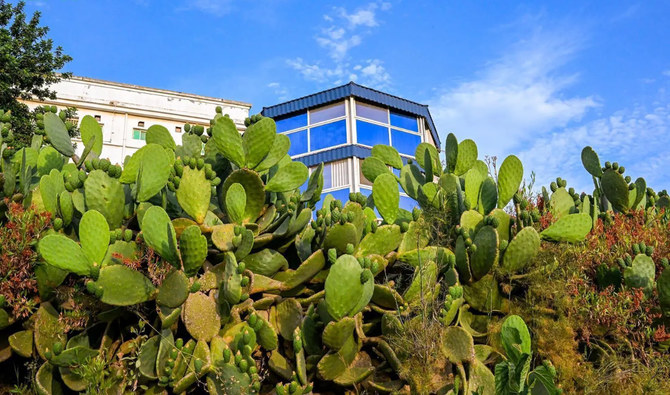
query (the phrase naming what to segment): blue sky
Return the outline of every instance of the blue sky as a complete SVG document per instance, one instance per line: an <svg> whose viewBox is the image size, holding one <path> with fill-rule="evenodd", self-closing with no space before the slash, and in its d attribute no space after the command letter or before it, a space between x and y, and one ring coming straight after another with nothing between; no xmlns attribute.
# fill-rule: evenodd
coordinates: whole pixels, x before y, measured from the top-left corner
<svg viewBox="0 0 670 395"><path fill-rule="evenodd" d="M538 2L442 1L288 1L191 0L81 1L30 1L29 8L43 11L43 22L51 27L51 37L75 59L65 69L84 76L251 102L255 110L352 80L429 105L441 137L453 131L459 139L472 138L479 144L480 156L516 154L523 160L527 176L534 169L539 184L546 184L559 175L578 189L592 189L590 180L580 163L580 148L591 144L604 160L619 161L633 178L643 176L657 189L668 187L670 149L670 3L662 1L627 2L559 1Z"/></svg>

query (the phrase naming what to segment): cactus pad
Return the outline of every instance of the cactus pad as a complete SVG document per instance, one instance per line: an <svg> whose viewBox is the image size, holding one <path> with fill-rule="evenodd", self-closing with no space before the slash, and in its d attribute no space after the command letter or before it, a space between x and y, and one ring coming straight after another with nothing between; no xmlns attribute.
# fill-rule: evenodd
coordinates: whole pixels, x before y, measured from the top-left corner
<svg viewBox="0 0 670 395"><path fill-rule="evenodd" d="M629 208L629 190L628 183L625 181L623 176L617 171L613 169L607 169L601 177L602 190L614 209L620 212L626 212Z"/></svg>
<svg viewBox="0 0 670 395"><path fill-rule="evenodd" d="M592 224L592 219L588 213L579 213L565 216L544 230L540 234L543 239L559 242L575 242L582 241L591 230Z"/></svg>
<svg viewBox="0 0 670 395"><path fill-rule="evenodd" d="M356 309L362 304L366 306L372 296L374 289L374 279L371 277L362 283L362 275L364 270L355 258L349 255L342 255L331 267L325 282L325 299L328 312L334 319L340 319L346 316L351 316L357 313Z"/></svg>
<svg viewBox="0 0 670 395"><path fill-rule="evenodd" d="M225 203L225 197L229 188L235 183L241 184L244 188L246 195L246 204L244 212L244 222L253 222L258 218L263 208L265 201L265 190L262 181L256 172L244 169L240 169L233 172L227 177L220 189L219 196L219 201Z"/></svg>
<svg viewBox="0 0 670 395"><path fill-rule="evenodd" d="M202 235L199 227L195 225L191 225L183 230L179 238L179 247L185 273L190 276L195 275L201 267L207 255L207 241L206 237Z"/></svg>
<svg viewBox="0 0 670 395"><path fill-rule="evenodd" d="M142 232L146 243L158 253L161 257L177 267L181 267L177 247L176 233L168 215L161 207L155 206L151 206L146 212L142 220Z"/></svg>
<svg viewBox="0 0 670 395"><path fill-rule="evenodd" d="M111 265L102 268L97 281L93 282L97 288L102 290L101 302L117 306L128 306L144 302L152 298L155 289L151 281L138 271L123 265Z"/></svg>
<svg viewBox="0 0 670 395"><path fill-rule="evenodd" d="M518 190L521 184L523 177L523 166L520 160L515 155L511 155L506 157L499 169L498 176L498 208L504 208Z"/></svg>
<svg viewBox="0 0 670 395"><path fill-rule="evenodd" d="M92 142L91 152L93 152L98 156L100 156L102 151L103 145L103 137L102 128L96 119L89 115L83 117L79 126L79 130L81 135L81 140L87 148L91 140Z"/></svg>
<svg viewBox="0 0 670 395"><path fill-rule="evenodd" d="M182 209L198 223L203 223L209 207L211 192L211 184L205 174L205 170L184 166L179 186L176 190L176 197Z"/></svg>
<svg viewBox="0 0 670 395"><path fill-rule="evenodd" d="M137 182L137 199L140 203L146 201L161 191L167 184L170 173L171 161L166 150L158 144L148 144L146 149L141 157L138 169Z"/></svg>
<svg viewBox="0 0 670 395"><path fill-rule="evenodd" d="M373 187L373 197L377 208L380 214L384 219L386 223L390 224L394 223L398 215L399 199L399 192L396 179L393 175L387 174L381 174L375 179Z"/></svg>
<svg viewBox="0 0 670 395"><path fill-rule="evenodd" d="M50 234L41 239L38 246L38 250L43 259L50 265L54 266L60 269L80 275L90 275L91 269L91 263L79 245L74 241L60 234Z"/></svg>
<svg viewBox="0 0 670 395"><path fill-rule="evenodd" d="M246 162L246 167L253 169L268 155L274 142L276 134L276 126L274 120L268 117L264 117L259 121L249 126L242 136L243 150L245 154Z"/></svg>
<svg viewBox="0 0 670 395"><path fill-rule="evenodd" d="M371 153L373 157L375 157L379 159L387 165L392 167L396 169L401 169L403 166L403 162L401 157L396 149L390 146L386 145L375 145L372 149Z"/></svg>
<svg viewBox="0 0 670 395"><path fill-rule="evenodd" d="M471 255L470 265L474 279L478 280L488 273L496 262L497 262L499 253L498 247L499 241L497 232L492 226L483 226L476 234L473 243L477 248Z"/></svg>
<svg viewBox="0 0 670 395"><path fill-rule="evenodd" d="M89 210L81 218L79 226L79 238L81 243L81 247L84 253L90 262L98 264L102 263L109 245L110 239L109 227L104 216L95 210Z"/></svg>
<svg viewBox="0 0 670 395"><path fill-rule="evenodd" d="M451 363L457 364L461 364L464 362L472 362L475 358L474 341L471 335L463 328L455 326L450 326L445 329L442 339L441 349L443 353Z"/></svg>
<svg viewBox="0 0 670 395"><path fill-rule="evenodd" d="M50 112L44 113L44 128L47 136L52 146L62 154L68 157L74 155L74 149L66 127L62 120L55 114Z"/></svg>
<svg viewBox="0 0 670 395"><path fill-rule="evenodd" d="M462 141L458 144L458 148L457 161L454 173L459 176L464 174L471 169L477 160L478 150L475 142L471 139L467 139Z"/></svg>
<svg viewBox="0 0 670 395"><path fill-rule="evenodd" d="M185 327L195 340L209 342L219 331L221 324L219 313L217 311L216 303L213 299L201 292L197 292L189 295L183 307L182 316Z"/></svg>
<svg viewBox="0 0 670 395"><path fill-rule="evenodd" d="M151 125L146 132L146 144L156 144L161 146L166 149L174 151L176 148L176 144L170 133L167 128L161 125Z"/></svg>
<svg viewBox="0 0 670 395"><path fill-rule="evenodd" d="M281 167L280 167L276 174L269 180L265 187L267 191L276 192L285 192L294 190L302 185L307 181L309 174L308 168L302 162L291 162Z"/></svg>
<svg viewBox="0 0 670 395"><path fill-rule="evenodd" d="M522 270L529 264L539 251L540 243L540 238L536 230L531 227L525 227L519 232L509 244L503 257L502 268L506 273L514 273Z"/></svg>
<svg viewBox="0 0 670 395"><path fill-rule="evenodd" d="M581 153L581 157L582 163L585 169L593 176L598 178L602 177L603 173L601 164L598 156L596 152L589 146L584 147Z"/></svg>
<svg viewBox="0 0 670 395"><path fill-rule="evenodd" d="M94 170L89 174L84 183L85 191L85 202L88 210L96 210L105 217L111 229L115 229L120 227L124 216L125 198L125 193L122 185L116 178L110 177L107 173L102 170Z"/></svg>

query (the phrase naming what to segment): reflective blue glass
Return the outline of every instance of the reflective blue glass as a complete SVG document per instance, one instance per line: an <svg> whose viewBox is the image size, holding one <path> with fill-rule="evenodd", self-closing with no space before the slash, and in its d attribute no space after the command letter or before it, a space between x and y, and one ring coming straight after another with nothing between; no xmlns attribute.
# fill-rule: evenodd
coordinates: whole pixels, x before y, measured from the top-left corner
<svg viewBox="0 0 670 395"><path fill-rule="evenodd" d="M338 145L347 143L346 120L342 120L327 124L310 129L310 150L313 151Z"/></svg>
<svg viewBox="0 0 670 395"><path fill-rule="evenodd" d="M344 116L345 114L345 106L343 102L338 104L332 105L310 110L310 124L313 124Z"/></svg>
<svg viewBox="0 0 670 395"><path fill-rule="evenodd" d="M402 154L414 156L417 146L421 143L421 139L420 135L413 134L393 129L392 128L391 133L392 146L394 147Z"/></svg>
<svg viewBox="0 0 670 395"><path fill-rule="evenodd" d="M390 115L390 119L391 125L401 128L418 132L418 127L417 118L413 116L407 115L391 112Z"/></svg>
<svg viewBox="0 0 670 395"><path fill-rule="evenodd" d="M357 142L364 145L373 146L377 144L381 144L388 145L389 143L388 128L359 120L357 120L356 123Z"/></svg>
<svg viewBox="0 0 670 395"><path fill-rule="evenodd" d="M357 101L356 106L356 116L373 120L387 124L388 122L388 111L387 109L365 104Z"/></svg>
<svg viewBox="0 0 670 395"><path fill-rule="evenodd" d="M275 121L278 133L306 126L307 124L307 113L305 112L287 118L276 120Z"/></svg>
<svg viewBox="0 0 670 395"><path fill-rule="evenodd" d="M287 134L290 140L291 144L289 151L289 155L292 156L302 154L308 152L307 135L307 130L303 130L301 131Z"/></svg>
<svg viewBox="0 0 670 395"><path fill-rule="evenodd" d="M399 207L406 210L410 212L418 205L416 201L410 197L401 195L400 198L399 203Z"/></svg>
<svg viewBox="0 0 670 395"><path fill-rule="evenodd" d="M324 164L323 171L323 189L327 189L332 188L332 165L330 164Z"/></svg>

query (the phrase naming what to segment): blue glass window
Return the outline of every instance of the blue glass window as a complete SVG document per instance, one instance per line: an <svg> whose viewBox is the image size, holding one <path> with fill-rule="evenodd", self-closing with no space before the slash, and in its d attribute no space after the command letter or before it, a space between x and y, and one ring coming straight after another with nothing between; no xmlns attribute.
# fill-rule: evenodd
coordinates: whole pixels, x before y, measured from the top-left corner
<svg viewBox="0 0 670 395"><path fill-rule="evenodd" d="M390 119L391 125L401 128L418 132L418 127L417 118L413 116L410 116L392 112L390 114Z"/></svg>
<svg viewBox="0 0 670 395"><path fill-rule="evenodd" d="M413 199L407 196L405 196L401 195L400 198L399 203L399 207L406 210L410 212L417 206L417 202Z"/></svg>
<svg viewBox="0 0 670 395"><path fill-rule="evenodd" d="M364 145L373 146L377 144L381 144L388 145L389 143L388 128L359 120L356 121L357 133L357 142Z"/></svg>
<svg viewBox="0 0 670 395"><path fill-rule="evenodd" d="M365 118L388 124L388 111L384 108L377 107L357 102L356 105L356 116Z"/></svg>
<svg viewBox="0 0 670 395"><path fill-rule="evenodd" d="M284 132L290 130L302 127L307 126L307 113L305 112L287 118L276 120L275 121L278 133Z"/></svg>
<svg viewBox="0 0 670 395"><path fill-rule="evenodd" d="M324 164L323 171L323 189L328 189L332 188L332 165L330 164Z"/></svg>
<svg viewBox="0 0 670 395"><path fill-rule="evenodd" d="M345 114L345 107L343 102L341 103L327 106L311 110L310 111L310 124L313 124L344 116Z"/></svg>
<svg viewBox="0 0 670 395"><path fill-rule="evenodd" d="M346 120L342 120L327 124L310 129L310 150L313 151L347 143L347 139Z"/></svg>
<svg viewBox="0 0 670 395"><path fill-rule="evenodd" d="M289 155L292 156L301 154L306 153L308 149L307 138L307 130L300 131L288 134L287 135L289 138L291 143L289 151Z"/></svg>
<svg viewBox="0 0 670 395"><path fill-rule="evenodd" d="M415 154L416 148L421 142L421 135L413 134L393 129L391 131L391 136L392 146L396 148L401 154L409 155L413 156Z"/></svg>

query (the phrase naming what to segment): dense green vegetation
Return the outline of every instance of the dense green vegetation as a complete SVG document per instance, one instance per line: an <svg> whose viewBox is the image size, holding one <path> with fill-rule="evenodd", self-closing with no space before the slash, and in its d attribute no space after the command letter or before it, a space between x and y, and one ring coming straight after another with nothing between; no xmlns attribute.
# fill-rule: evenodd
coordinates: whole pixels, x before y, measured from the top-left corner
<svg viewBox="0 0 670 395"><path fill-rule="evenodd" d="M32 111L18 99L31 100L55 99L55 92L48 87L64 78L69 78L70 73L58 73L71 59L60 46L54 47L53 41L47 37L48 27L40 25L41 12L35 12L31 17L25 13L25 1L18 1L16 5L0 0L0 108L12 113L11 121L14 141L9 145L18 148L30 146L31 138L37 128L35 120L36 113Z"/></svg>
<svg viewBox="0 0 670 395"><path fill-rule="evenodd" d="M585 147L581 159L594 181L594 192L579 195L560 178L538 196L523 184L524 170L518 158L509 155L497 169L479 160L476 143L447 136L444 161L428 143L417 146L415 161L404 161L393 147L375 145L361 172L374 184L370 198L354 192L346 203L322 195L322 165L312 172L288 157L289 138L276 133L274 120L254 115L241 136L230 118L218 112L208 128L186 126L181 145L177 145L166 128L156 125L147 130L147 145L117 166L102 158L102 131L94 118L84 117L79 128L85 148L81 157L76 156L67 127L54 107L43 113L31 146L16 150L2 141L2 211L0 275L0 390L46 394L66 392L121 393L299 394L312 392L499 394L662 392L670 375L667 353L670 336L664 332L670 310L670 286L667 193L654 193L640 177L633 182L618 163L602 165L594 151ZM398 207L400 188L421 206L410 213ZM5 137L12 135L10 114L0 114Z"/></svg>

